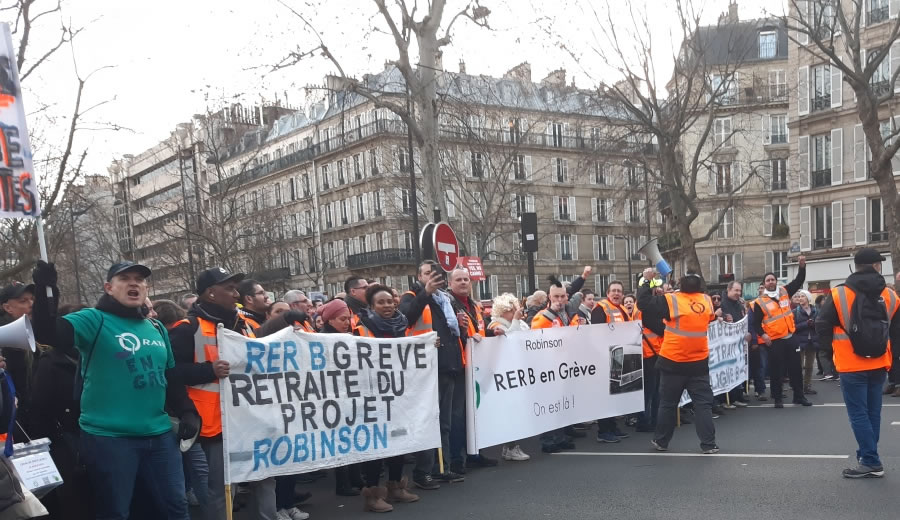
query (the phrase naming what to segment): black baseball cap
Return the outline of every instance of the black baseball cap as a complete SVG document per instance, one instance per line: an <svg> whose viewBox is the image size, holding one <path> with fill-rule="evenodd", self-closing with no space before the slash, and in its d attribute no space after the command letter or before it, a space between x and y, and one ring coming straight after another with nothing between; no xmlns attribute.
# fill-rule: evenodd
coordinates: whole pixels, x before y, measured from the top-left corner
<svg viewBox="0 0 900 520"><path fill-rule="evenodd" d="M213 267L201 272L198 276L196 286L198 294L203 294L209 287L223 283L232 280L239 282L245 278L245 273L231 273L227 270L221 267Z"/></svg>
<svg viewBox="0 0 900 520"><path fill-rule="evenodd" d="M150 277L152 272L149 267L129 261L124 261L112 265L108 271L107 276L107 282L111 281L114 276L129 271L137 271L145 278Z"/></svg>
<svg viewBox="0 0 900 520"><path fill-rule="evenodd" d="M856 253L854 257L854 263L858 265L870 265L886 261L886 258L881 255L875 248L863 248Z"/></svg>
<svg viewBox="0 0 900 520"><path fill-rule="evenodd" d="M0 293L0 304L5 303L12 299L17 299L27 292L34 293L34 284L29 284L27 285L21 282L16 281L4 287Z"/></svg>

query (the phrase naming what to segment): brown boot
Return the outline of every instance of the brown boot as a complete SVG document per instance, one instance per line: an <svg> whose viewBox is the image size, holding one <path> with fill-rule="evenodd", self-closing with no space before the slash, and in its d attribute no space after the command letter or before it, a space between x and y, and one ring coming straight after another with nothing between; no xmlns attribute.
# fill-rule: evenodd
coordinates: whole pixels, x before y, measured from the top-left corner
<svg viewBox="0 0 900 520"><path fill-rule="evenodd" d="M408 484L408 477L403 477L400 482L391 481L387 482L388 495L387 499L389 502L400 503L411 503L419 500L419 496L409 492L407 488Z"/></svg>
<svg viewBox="0 0 900 520"><path fill-rule="evenodd" d="M393 511L393 507L385 501L387 494L387 488L383 487L367 487L362 489L362 495L364 498L364 511L380 513L384 513Z"/></svg>

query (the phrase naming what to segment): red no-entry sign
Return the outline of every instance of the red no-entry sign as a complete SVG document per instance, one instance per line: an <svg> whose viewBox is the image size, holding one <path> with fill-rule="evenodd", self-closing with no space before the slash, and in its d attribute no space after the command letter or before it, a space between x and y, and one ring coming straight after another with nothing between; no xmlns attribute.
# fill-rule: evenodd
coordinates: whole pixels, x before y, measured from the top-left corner
<svg viewBox="0 0 900 520"><path fill-rule="evenodd" d="M457 266L459 251L458 241L451 227L443 221L434 226L433 241L433 245L437 261L443 270L449 272Z"/></svg>

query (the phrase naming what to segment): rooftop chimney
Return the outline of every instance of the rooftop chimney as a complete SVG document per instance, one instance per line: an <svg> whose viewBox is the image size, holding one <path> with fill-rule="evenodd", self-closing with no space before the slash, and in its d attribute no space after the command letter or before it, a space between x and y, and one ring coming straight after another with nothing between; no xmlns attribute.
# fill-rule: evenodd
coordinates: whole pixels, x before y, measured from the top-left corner
<svg viewBox="0 0 900 520"><path fill-rule="evenodd" d="M514 79L519 80L525 82L531 82L531 68L529 62L523 62L506 72L503 77L506 79Z"/></svg>
<svg viewBox="0 0 900 520"><path fill-rule="evenodd" d="M739 23L738 6L737 0L730 0L728 10L727 23Z"/></svg>
<svg viewBox="0 0 900 520"><path fill-rule="evenodd" d="M556 70L549 73L541 82L541 84L554 86L561 87L565 87L566 73L565 69L561 68Z"/></svg>
<svg viewBox="0 0 900 520"><path fill-rule="evenodd" d="M462 74L466 74L466 65L464 60L462 59L460 59L459 64L459 73Z"/></svg>

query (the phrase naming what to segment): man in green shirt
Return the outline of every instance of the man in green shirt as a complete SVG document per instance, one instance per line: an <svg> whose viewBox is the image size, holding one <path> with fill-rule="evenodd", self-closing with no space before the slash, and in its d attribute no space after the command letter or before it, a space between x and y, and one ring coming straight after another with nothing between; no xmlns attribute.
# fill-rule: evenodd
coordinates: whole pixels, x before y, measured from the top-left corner
<svg viewBox="0 0 900 520"><path fill-rule="evenodd" d="M83 379L80 423L81 431L80 459L85 464L93 488L97 519L127 520L136 482L141 486L141 493L150 497L156 509L163 512L168 520L189 520L184 488L184 478L178 439L191 439L200 430L200 418L182 383L170 380L174 359L168 336L161 324L146 317L143 306L148 292L147 278L152 272L145 266L129 262L117 263L110 268L101 298L96 306L56 319L55 303L59 298L46 298L46 286L56 291L56 271L52 264L39 262L34 272L35 290L34 327L38 341L80 357L80 374ZM178 435L173 434L167 408L181 420Z"/></svg>

